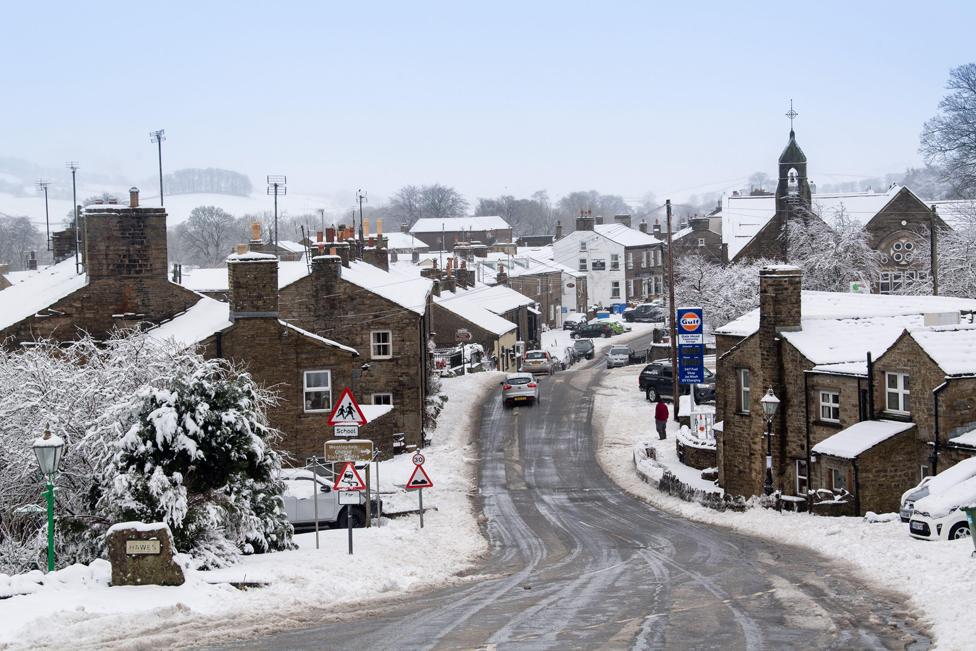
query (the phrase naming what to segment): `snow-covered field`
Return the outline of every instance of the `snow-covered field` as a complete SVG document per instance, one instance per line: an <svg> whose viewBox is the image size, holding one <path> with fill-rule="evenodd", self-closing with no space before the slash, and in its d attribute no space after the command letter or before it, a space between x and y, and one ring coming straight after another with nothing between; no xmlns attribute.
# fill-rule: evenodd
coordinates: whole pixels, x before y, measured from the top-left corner
<svg viewBox="0 0 976 651"><path fill-rule="evenodd" d="M700 488L714 485L697 478L700 472L677 464L672 430L665 441L658 441L654 431L652 407L636 389L636 371L630 367L606 373L600 391L595 393L593 422L601 425L598 458L605 472L622 488L654 505L695 521L729 527L743 533L811 549L830 557L851 562L867 579L908 596L911 605L930 625L939 649L970 649L974 647L970 627L976 571L976 559L972 558L973 546L969 540L938 542L917 541L908 535L907 526L896 519L880 522L851 517L831 518L754 508L742 513L720 512L661 493L654 484L644 482L637 473L634 462L635 446L648 441L656 448L658 459L682 479ZM641 467L643 471L654 477L654 469Z"/></svg>
<svg viewBox="0 0 976 651"><path fill-rule="evenodd" d="M315 549L315 533L296 535L300 550L245 557L240 564L216 571L187 573L187 582L181 587L137 586L107 587L110 571L105 561L96 561L91 569L79 566L63 570L32 594L0 600L0 648L18 649L61 648L169 648L226 641L231 635L245 638L290 626L312 625L326 617L350 613L357 604L462 580L456 575L472 568L487 549L470 496L476 489L477 447L471 440L482 396L497 386L499 373L481 373L441 381L449 400L438 419L432 445L425 450L426 468L436 486L425 493L425 512L425 527L420 529L417 515L385 520L382 527L354 530L354 556L348 556L346 530L325 530L320 533L320 549ZM388 510L416 509L416 496L402 491L413 465L403 454L381 468L381 490L400 493L383 497ZM228 582L267 582L267 586L241 591ZM225 626L213 624L222 617Z"/></svg>

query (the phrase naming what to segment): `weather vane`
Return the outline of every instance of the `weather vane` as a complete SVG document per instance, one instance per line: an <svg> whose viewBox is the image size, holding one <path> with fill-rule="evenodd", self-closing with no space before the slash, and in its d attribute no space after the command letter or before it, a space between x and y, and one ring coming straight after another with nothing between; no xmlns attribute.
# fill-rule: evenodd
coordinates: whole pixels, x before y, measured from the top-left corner
<svg viewBox="0 0 976 651"><path fill-rule="evenodd" d="M793 101L794 100L790 99L790 110L785 114L790 120L791 127L791 131L793 131L793 123L794 119L798 116L798 113L794 110L793 105Z"/></svg>

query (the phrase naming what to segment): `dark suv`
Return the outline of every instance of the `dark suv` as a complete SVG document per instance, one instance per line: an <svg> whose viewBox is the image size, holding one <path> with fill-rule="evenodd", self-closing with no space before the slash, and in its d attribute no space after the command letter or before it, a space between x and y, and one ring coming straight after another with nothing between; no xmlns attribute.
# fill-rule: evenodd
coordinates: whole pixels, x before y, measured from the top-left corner
<svg viewBox="0 0 976 651"><path fill-rule="evenodd" d="M593 359L595 352L595 347L593 343L590 339L579 339L574 342L573 348L577 354L579 358Z"/></svg>
<svg viewBox="0 0 976 651"><path fill-rule="evenodd" d="M654 323L664 321L664 312L660 307L647 303L637 305L634 309L623 312L623 319L629 322L650 322Z"/></svg>
<svg viewBox="0 0 976 651"><path fill-rule="evenodd" d="M673 381L672 366L670 361L659 361L647 365L641 372L639 376L639 387L649 401L656 402L658 396L673 397ZM705 368L705 383L695 385L695 403L715 402L715 376L710 370ZM689 385L679 385L679 391L683 394L688 393Z"/></svg>
<svg viewBox="0 0 976 651"><path fill-rule="evenodd" d="M610 325L606 323L590 323L582 326L572 332L571 336L575 338L585 338L610 337L614 334Z"/></svg>

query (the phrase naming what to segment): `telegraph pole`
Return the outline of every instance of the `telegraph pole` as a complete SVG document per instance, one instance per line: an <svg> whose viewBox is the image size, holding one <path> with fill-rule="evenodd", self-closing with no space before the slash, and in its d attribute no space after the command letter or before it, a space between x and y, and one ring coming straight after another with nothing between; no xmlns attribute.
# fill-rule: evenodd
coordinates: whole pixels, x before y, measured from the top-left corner
<svg viewBox="0 0 976 651"><path fill-rule="evenodd" d="M666 202L667 237L669 300L669 309L668 320L670 324L670 335L672 370L672 385L673 405L672 416L674 420L678 421L678 409L680 401L678 374L676 327L675 319L676 313L673 264L672 229L672 210L670 198Z"/></svg>
<svg viewBox="0 0 976 651"><path fill-rule="evenodd" d="M274 195L274 235L273 235L275 251L277 255L278 241L278 195L287 195L287 181L286 176L280 175L267 175L267 195Z"/></svg>
<svg viewBox="0 0 976 651"><path fill-rule="evenodd" d="M50 251L52 247L51 246L50 226L49 219L48 187L50 183L47 179L38 179L37 184L38 188L43 190L44 194L45 202L46 232L47 236L47 250Z"/></svg>
<svg viewBox="0 0 976 651"><path fill-rule="evenodd" d="M931 205L930 222L930 271L932 278L932 292L934 296L939 294L938 274L939 272L938 265L938 229L936 223L937 213L935 204Z"/></svg>
<svg viewBox="0 0 976 651"><path fill-rule="evenodd" d="M152 142L158 145L159 185L160 195L160 205L163 206L163 176L162 167L161 144L165 139L165 131L162 129L155 131L150 132L151 142Z"/></svg>
<svg viewBox="0 0 976 651"><path fill-rule="evenodd" d="M361 245L364 239L363 226L363 203L365 199L366 201L367 193L363 190L358 188L357 192L357 196L359 204L359 238Z"/></svg>
<svg viewBox="0 0 976 651"><path fill-rule="evenodd" d="M75 253L76 273L81 274L80 266L81 267L79 256L80 242L79 214L76 191L76 173L79 168L78 161L69 161L65 166L71 170L72 178L73 213L74 217L75 245Z"/></svg>

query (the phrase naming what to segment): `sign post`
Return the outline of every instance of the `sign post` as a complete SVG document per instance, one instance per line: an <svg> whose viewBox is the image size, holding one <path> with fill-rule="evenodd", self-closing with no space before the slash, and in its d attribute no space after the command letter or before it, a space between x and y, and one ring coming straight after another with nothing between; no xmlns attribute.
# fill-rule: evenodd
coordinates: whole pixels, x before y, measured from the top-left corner
<svg viewBox="0 0 976 651"><path fill-rule="evenodd" d="M346 438L357 438L360 427L366 424L367 420L350 389L346 386L333 407L328 420L328 424L333 427L335 436Z"/></svg>
<svg viewBox="0 0 976 651"><path fill-rule="evenodd" d="M339 492L339 504L346 504L346 517L348 533L348 554L353 555L353 541L351 509L348 507L359 504L358 492L363 490L367 487L358 472L353 461L347 461L340 472L336 475L336 479L333 488Z"/></svg>
<svg viewBox="0 0 976 651"><path fill-rule="evenodd" d="M702 308L696 307L684 307L676 309L675 320L677 333L678 363L677 375L679 383L683 385L692 385L691 391L692 395L694 391L693 385L704 383L704 349L703 316ZM680 402L675 395L675 403Z"/></svg>
<svg viewBox="0 0 976 651"><path fill-rule="evenodd" d="M406 487L409 490L418 490L420 524L420 528L424 527L423 514L424 514L422 497L424 488L433 488L433 482L422 466L426 459L422 453L416 452L412 458L415 468L408 481Z"/></svg>

